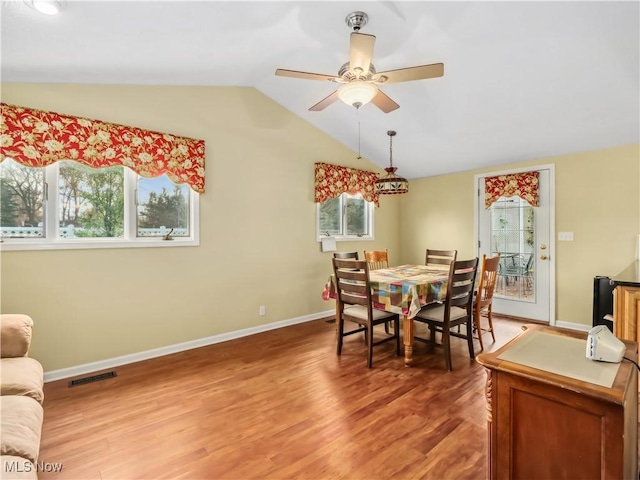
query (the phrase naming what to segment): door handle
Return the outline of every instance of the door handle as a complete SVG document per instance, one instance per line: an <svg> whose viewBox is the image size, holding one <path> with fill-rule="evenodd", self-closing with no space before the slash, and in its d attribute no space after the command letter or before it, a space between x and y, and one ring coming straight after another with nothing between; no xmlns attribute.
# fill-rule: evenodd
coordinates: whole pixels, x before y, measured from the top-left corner
<svg viewBox="0 0 640 480"><path fill-rule="evenodd" d="M540 258L542 260L546 260L548 257L545 255L540 255L539 259Z"/></svg>

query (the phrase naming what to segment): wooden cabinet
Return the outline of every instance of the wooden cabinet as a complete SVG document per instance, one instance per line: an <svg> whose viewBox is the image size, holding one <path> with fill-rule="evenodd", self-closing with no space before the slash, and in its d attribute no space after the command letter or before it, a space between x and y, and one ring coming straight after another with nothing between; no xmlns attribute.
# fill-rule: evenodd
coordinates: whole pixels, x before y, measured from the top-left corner
<svg viewBox="0 0 640 480"><path fill-rule="evenodd" d="M636 261L630 265L616 276L612 278L615 288L613 292L613 318L614 334L620 339L640 342L640 327L637 325L640 320L640 261Z"/></svg>
<svg viewBox="0 0 640 480"><path fill-rule="evenodd" d="M487 380L485 389L487 408L489 456L489 479L637 479L638 397L638 376L635 366L625 361L611 371L613 384L610 388L498 358L505 352L527 339L534 332L550 333L575 339L586 340L586 333L530 324L525 332L495 352L478 355L478 362L487 368ZM627 342L626 356L637 359L637 342ZM554 355L542 350L539 355ZM593 369L604 366L594 364Z"/></svg>
<svg viewBox="0 0 640 480"><path fill-rule="evenodd" d="M618 338L631 341L640 342L640 328L638 328L638 322L640 319L640 286L633 286L620 284L615 287L613 294L614 300L614 326L615 334Z"/></svg>

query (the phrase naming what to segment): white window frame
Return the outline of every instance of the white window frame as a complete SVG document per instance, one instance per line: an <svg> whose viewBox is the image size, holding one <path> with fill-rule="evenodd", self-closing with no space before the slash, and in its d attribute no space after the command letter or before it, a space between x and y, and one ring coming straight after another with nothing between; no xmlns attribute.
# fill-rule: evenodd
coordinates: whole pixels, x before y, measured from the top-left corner
<svg viewBox="0 0 640 480"><path fill-rule="evenodd" d="M124 166L124 199L125 203L124 222L124 235L120 238L103 237L95 238L59 238L59 227L58 180L59 162L45 168L45 191L44 212L45 238L2 238L0 242L0 251L41 250L98 249L126 248L175 247L199 246L199 205L200 195L189 187L190 216L189 221L190 236L171 236L172 240L164 240L160 237L137 237L137 217L136 190L138 174Z"/></svg>
<svg viewBox="0 0 640 480"><path fill-rule="evenodd" d="M356 235L329 235L330 238L335 238L337 242L346 241L370 241L374 240L374 225L375 207L374 203L365 200L365 205L368 218L368 228L369 234L360 236ZM323 203L316 203L316 241L321 242L322 238L328 238L326 233L320 231L320 208ZM343 207L342 218L342 231L346 231L345 227L346 223L345 217L346 217L344 208ZM341 197L346 194L344 192Z"/></svg>

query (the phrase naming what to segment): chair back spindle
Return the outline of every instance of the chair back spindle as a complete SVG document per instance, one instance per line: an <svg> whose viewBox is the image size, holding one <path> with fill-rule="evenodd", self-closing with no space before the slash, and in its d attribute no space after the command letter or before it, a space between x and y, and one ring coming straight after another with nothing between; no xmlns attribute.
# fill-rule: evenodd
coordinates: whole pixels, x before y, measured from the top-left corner
<svg viewBox="0 0 640 480"><path fill-rule="evenodd" d="M388 252L386 248L385 250L375 251L364 251L364 259L368 262L370 270L375 270L385 268L389 268L389 261Z"/></svg>

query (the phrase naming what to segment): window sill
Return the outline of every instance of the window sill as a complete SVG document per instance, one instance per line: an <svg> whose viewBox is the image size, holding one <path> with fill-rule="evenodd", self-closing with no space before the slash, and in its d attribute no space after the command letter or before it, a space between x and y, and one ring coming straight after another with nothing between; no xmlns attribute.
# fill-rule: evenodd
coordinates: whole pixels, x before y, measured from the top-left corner
<svg viewBox="0 0 640 480"><path fill-rule="evenodd" d="M182 239L176 238L172 240L155 239L142 239L133 241L125 239L111 239L107 241L100 239L66 240L60 240L53 242L43 242L23 240L5 240L0 243L0 252L4 251L51 250L95 249L133 248L176 247L182 247L199 246L199 239L187 238Z"/></svg>
<svg viewBox="0 0 640 480"><path fill-rule="evenodd" d="M316 241L319 243L321 242L322 238L334 238L338 242L362 241L373 241L374 237L370 235L369 235L359 237L357 236L334 236L326 237L328 236L317 237Z"/></svg>

